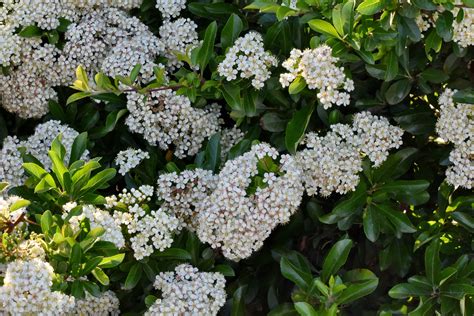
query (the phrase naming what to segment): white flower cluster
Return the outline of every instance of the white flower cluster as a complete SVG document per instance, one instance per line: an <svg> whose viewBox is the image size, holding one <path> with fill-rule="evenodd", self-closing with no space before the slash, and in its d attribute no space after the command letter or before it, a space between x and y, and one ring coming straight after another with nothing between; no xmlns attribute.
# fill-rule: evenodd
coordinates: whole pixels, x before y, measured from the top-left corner
<svg viewBox="0 0 474 316"><path fill-rule="evenodd" d="M181 264L175 268L175 272L163 272L158 275L154 284L155 288L161 291L163 297L155 302L145 314L147 316L184 315L217 315L220 309L225 303L226 299L225 284L225 279L223 275L217 272L199 272L198 269L188 264Z"/></svg>
<svg viewBox="0 0 474 316"><path fill-rule="evenodd" d="M93 296L86 292L84 299L76 300L75 308L67 315L76 316L81 316L85 315L96 316L115 316L120 314L119 306L120 302L115 293L111 291L107 291L99 295L101 296Z"/></svg>
<svg viewBox="0 0 474 316"><path fill-rule="evenodd" d="M182 225L193 231L197 230L198 221L197 211L203 202L210 194L214 189L216 185L216 178L210 170L196 169L194 170L185 170L178 174L176 172L164 174L159 177L157 183L157 195L158 199L164 202L161 207L170 210L176 217L182 221Z"/></svg>
<svg viewBox="0 0 474 316"><path fill-rule="evenodd" d="M86 218L89 220L91 229L101 227L106 231L103 235L99 237L102 240L114 243L118 249L125 246L125 240L121 230L121 226L116 221L112 215L108 212L100 209L92 205L83 205L81 215L73 216L69 219L69 222L74 231L79 231L80 227L80 222ZM66 218L70 211L78 205L74 202L68 203L63 206L64 212L62 218Z"/></svg>
<svg viewBox="0 0 474 316"><path fill-rule="evenodd" d="M322 45L314 49L306 49L302 51L298 49L293 49L290 54L290 57L281 65L290 72L280 75L280 82L283 87L289 86L296 78L301 77L304 79L309 89L318 89L317 97L325 109L330 108L335 105L340 106L347 106L350 102L350 97L349 92L354 91L354 82L345 76L344 67L337 67L338 58L332 56L332 49L326 45Z"/></svg>
<svg viewBox="0 0 474 316"><path fill-rule="evenodd" d="M269 70L270 67L279 65L277 59L270 53L265 50L262 36L256 32L249 32L244 36L237 39L234 44L226 53L225 58L218 66L219 75L225 77L227 81L236 80L240 72L240 78L252 79L252 85L257 89L263 88L265 81L270 77L271 73Z"/></svg>
<svg viewBox="0 0 474 316"><path fill-rule="evenodd" d="M441 138L454 144L454 150L451 151L449 159L453 165L446 170L447 182L456 187L462 187L470 189L474 187L474 104L454 103L453 96L456 90L447 89L439 96L440 114L436 126L436 130Z"/></svg>
<svg viewBox="0 0 474 316"><path fill-rule="evenodd" d="M161 12L163 19L166 19L175 18L179 16L181 11L186 8L186 0L157 0L156 3L156 8Z"/></svg>
<svg viewBox="0 0 474 316"><path fill-rule="evenodd" d="M71 147L78 134L75 130L65 125L63 125L58 121L52 120L38 125L35 129L34 134L27 139L23 141L18 140L15 136L10 136L5 139L3 147L0 153L0 181L4 181L9 183L11 187L22 185L26 178L23 171L21 154L20 149L23 148L25 152L32 155L42 163L46 170L50 170L51 166L51 162L48 155L52 141L60 134L62 135L61 141L66 149L66 154L65 161L69 159ZM86 151L81 158L86 160L89 152Z"/></svg>
<svg viewBox="0 0 474 316"><path fill-rule="evenodd" d="M187 97L178 95L174 92L170 90L163 90L161 91L153 91L149 96L145 97L138 93L133 92L128 94L128 98L127 107L130 113L126 120L126 124L132 132L143 134L144 138L152 145L157 145L163 150L174 149L174 154L179 158L195 155L199 150L204 140L219 131L219 108L214 104L203 109L193 108L190 101Z"/></svg>
<svg viewBox="0 0 474 316"><path fill-rule="evenodd" d="M49 30L57 28L60 23L59 18L64 18L72 21L78 18L78 14L74 9L73 1L49 0L50 1L32 0L7 0L2 3L3 6L0 9L0 24L2 24L15 27L35 25L42 29Z"/></svg>
<svg viewBox="0 0 474 316"><path fill-rule="evenodd" d="M338 124L332 126L332 130L328 132L325 136L319 136L315 133L307 133L305 141L307 149L297 152L297 159L302 169L302 179L304 183L307 194L311 196L319 193L323 196L328 196L334 191L341 194L353 191L359 182L359 178L358 174L362 169L362 159L359 152L352 142L353 135L350 127L346 125ZM349 133L349 138L345 137L346 133Z"/></svg>
<svg viewBox="0 0 474 316"><path fill-rule="evenodd" d="M60 315L67 314L75 306L74 298L55 291L51 291L51 287L53 282L54 270L50 264L39 259L33 259L28 261L16 260L8 264L4 281L4 285L0 289L0 309L11 315Z"/></svg>
<svg viewBox="0 0 474 316"><path fill-rule="evenodd" d="M170 247L173 241L173 236L180 226L179 220L175 217L167 213L162 209L149 211L145 203L150 200L153 195L154 187L144 185L136 189L131 189L129 193L125 188L118 197L114 196L108 198L108 207L121 209L114 212L115 223L124 225L131 236L130 241L136 259L140 260L150 255L156 250L162 251Z"/></svg>
<svg viewBox="0 0 474 316"><path fill-rule="evenodd" d="M48 44L39 45L37 43L28 49L22 48L21 63L6 75L0 74L0 97L4 108L8 111L16 114L22 118L36 118L41 117L49 111L48 106L48 100L53 100L57 99L57 95L52 87L62 83L64 75L58 64L60 51L52 45Z"/></svg>
<svg viewBox="0 0 474 316"><path fill-rule="evenodd" d="M388 151L393 148L398 148L402 143L401 138L404 132L399 128L391 125L386 118L374 116L367 112L360 112L354 116L353 126L342 124L331 125L331 130L324 137L312 132L306 135L305 143L307 148L298 152L296 158L302 170L302 178L307 192L310 196L318 194L328 196L333 192L344 194L355 189L359 182L359 173L362 169L362 158L361 154L365 154L372 161L376 167L385 161L388 156Z"/></svg>
<svg viewBox="0 0 474 316"><path fill-rule="evenodd" d="M134 67L139 63L141 66L139 76L138 78L140 82L147 83L154 79L154 67L162 67L162 65L156 64L154 61L157 56L163 53L165 48L163 43L149 31L147 31L132 37L121 40L114 48L113 50L104 60L101 67L102 71L107 75L112 77L119 76L129 76Z"/></svg>
<svg viewBox="0 0 474 316"><path fill-rule="evenodd" d="M129 148L129 149L121 151L117 155L115 161L119 168L118 172L122 175L124 175L137 166L144 160L150 158L149 153L138 149Z"/></svg>
<svg viewBox="0 0 474 316"><path fill-rule="evenodd" d="M226 163L219 174L216 188L212 193L202 204L198 212L199 223L197 233L201 241L209 243L213 248L221 248L225 257L236 261L248 257L262 246L264 241L278 224L286 223L299 206L303 195L303 187L300 181L302 175L293 158L288 155L280 156L278 152L268 144L262 143L252 146L250 151ZM262 165L278 160L275 164L278 170L262 170ZM255 182L256 178L260 178L263 185L258 186L254 192L246 192Z"/></svg>
<svg viewBox="0 0 474 316"><path fill-rule="evenodd" d="M174 21L167 21L159 28L160 39L164 42L165 50L164 56L168 59L167 65L172 69L180 66L184 63L178 60L177 54L180 54L190 56L191 50L199 44L197 30L197 24L189 18L179 18Z"/></svg>
<svg viewBox="0 0 474 316"><path fill-rule="evenodd" d="M369 112L360 112L354 115L352 129L355 134L353 141L355 146L368 157L375 167L379 166L387 159L390 149L395 148L399 148L402 144L402 140L403 130L396 126L392 126L389 122L387 118L373 115Z"/></svg>
<svg viewBox="0 0 474 316"><path fill-rule="evenodd" d="M45 251L42 245L38 240L34 239L27 239L20 243L16 252L20 255L19 258L26 260L39 259L44 260L46 255Z"/></svg>
<svg viewBox="0 0 474 316"><path fill-rule="evenodd" d="M72 84L77 66L82 66L91 73L101 71L111 76L128 76L136 64L142 64L139 80L144 83L154 79L153 67L163 67L153 61L159 56L177 48L172 46L165 52L164 42L173 43L177 38L162 41L150 32L147 26L136 17L132 17L116 7L130 8L139 5L142 1L76 1L70 0L66 1L53 0L49 1L14 1L0 9L0 64L6 67L13 66L6 75L0 73L0 96L2 104L8 111L15 113L23 118L40 118L48 112L48 100L57 100L57 94L53 87ZM60 50L53 45L42 43L39 38L21 38L14 31L19 26L37 23L42 27L48 29L57 27L60 16L73 21L66 32L64 49ZM2 12L6 17L6 22L1 22Z"/></svg>
<svg viewBox="0 0 474 316"><path fill-rule="evenodd" d="M463 17L462 21L458 23L455 18L453 25L453 40L458 43L459 46L463 47L474 46L474 8L470 8L464 7L463 10ZM456 7L453 13L455 17L460 10Z"/></svg>
<svg viewBox="0 0 474 316"><path fill-rule="evenodd" d="M142 22L120 10L112 8L106 8L98 10L94 10L83 16L79 22L70 25L65 35L66 43L63 50L63 55L60 61L62 68L68 71L69 75L68 82L72 83L74 77L75 69L81 65L90 72L95 72L100 71L104 62L105 72L110 75L116 75L113 67L118 65L117 74L122 74L130 65L134 58L141 58L129 56L130 60L126 60L123 55L131 51L125 51L127 42L123 43L121 41L129 41L137 35L142 34L141 38L136 39L134 48L139 45L144 43L146 47L140 52L146 56L148 52L151 55L158 46L153 36L147 36L149 30ZM120 60L126 62L126 65L119 64ZM116 45L119 45L119 50L115 51Z"/></svg>
<svg viewBox="0 0 474 316"><path fill-rule="evenodd" d="M421 33L425 32L430 29L433 25L432 21L430 19L431 15L425 13L421 13L416 17L415 21ZM422 37L425 37L423 36L425 35L421 34Z"/></svg>

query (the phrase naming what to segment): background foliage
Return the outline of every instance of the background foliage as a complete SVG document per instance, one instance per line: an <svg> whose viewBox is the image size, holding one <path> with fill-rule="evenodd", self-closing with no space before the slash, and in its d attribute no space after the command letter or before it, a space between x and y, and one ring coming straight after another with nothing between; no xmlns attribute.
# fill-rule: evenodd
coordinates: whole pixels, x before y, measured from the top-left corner
<svg viewBox="0 0 474 316"><path fill-rule="evenodd" d="M384 116L405 130L403 144L379 169L365 166L357 190L345 196L334 194L326 198L305 197L300 210L287 225L278 228L265 243L264 247L250 258L237 263L226 260L220 253L199 242L194 234L185 231L177 238L171 248L138 262L129 254L119 255L117 250L104 242L84 251L73 242L68 260L71 274L79 276L92 273L102 286L110 285L121 299L121 308L124 313L134 314L142 312L157 293L151 287L157 272L171 270L178 262L189 262L203 271L220 271L226 275L228 300L221 313L235 315L337 315L400 315L410 313L414 315L473 315L473 271L474 194L470 191L452 187L444 181L452 146L438 141L435 126L439 111L438 96L447 86L460 91L454 96L457 102L474 103L474 47L463 48L453 41L452 21L462 18L462 7L473 6L472 0L457 4L442 0L417 0L413 2L381 0L353 1L299 0L294 10L278 1L189 2L183 15L197 22L203 45L190 57L200 65L200 72L184 68L171 76L172 84L181 85L177 92L188 96L195 106L216 100L220 105L228 127L237 122L246 133L245 139L232 149L230 158L245 152L254 140L269 142L281 151L295 152L304 133L310 131L326 131L331 124L350 122L352 114L365 110ZM100 195L115 194L117 188L132 188L144 184L154 185L159 174L176 168L182 170L192 164L215 171L219 170L219 136L211 138L196 159L178 160L169 153L148 145L139 135L130 133L123 122L127 113L125 96L119 93L94 92L78 95L72 88L62 87L58 103L50 101L50 112L43 120L56 119L87 135L83 141L92 157L102 157L101 165L113 168L116 153L129 147L145 149L151 157L126 176L113 175L111 169L102 170L100 183L76 193L77 200L100 198L85 194L99 189ZM277 81L282 68L275 68L263 89L256 92L245 79L227 83L216 75L217 65L236 38L250 29L263 34L266 48L283 62L293 48L315 48L322 42L329 45L355 83L350 106L326 110L316 101L314 92L304 88L304 82L284 90ZM42 232L58 246L67 235L56 236L54 226L63 224L56 213L57 201L47 202L39 188L36 193L18 192L33 203L29 208L35 212ZM30 135L38 121L23 120L0 109L0 140L9 135ZM141 8L131 11L156 32L161 17L152 0L144 0ZM438 6L445 6L434 27L422 33L414 20L419 13L433 14ZM96 291L94 282L79 283L66 291L80 298L85 290ZM100 232L93 230L77 239L82 243ZM456 5L461 9L455 17L451 10ZM43 173L32 166L29 174ZM65 183L48 183L42 185L59 186ZM54 265L59 267L63 258L58 258Z"/></svg>

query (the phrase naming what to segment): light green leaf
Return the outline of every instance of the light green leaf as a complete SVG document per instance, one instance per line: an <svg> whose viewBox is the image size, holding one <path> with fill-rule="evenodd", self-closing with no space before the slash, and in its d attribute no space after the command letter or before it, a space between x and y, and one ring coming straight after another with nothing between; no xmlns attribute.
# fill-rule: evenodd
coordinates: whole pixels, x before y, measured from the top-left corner
<svg viewBox="0 0 474 316"><path fill-rule="evenodd" d="M311 29L322 34L340 39L342 39L341 38L336 30L333 25L326 21L318 19L313 19L308 22L309 25Z"/></svg>

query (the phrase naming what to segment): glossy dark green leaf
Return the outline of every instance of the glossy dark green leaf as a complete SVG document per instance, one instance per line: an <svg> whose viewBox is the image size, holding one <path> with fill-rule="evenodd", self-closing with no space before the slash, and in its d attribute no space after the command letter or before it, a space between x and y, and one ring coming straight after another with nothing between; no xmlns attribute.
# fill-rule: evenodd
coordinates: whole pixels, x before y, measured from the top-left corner
<svg viewBox="0 0 474 316"><path fill-rule="evenodd" d="M129 271L127 276L125 280L124 287L125 290L130 290L134 288L138 283L140 280L142 276L143 271L142 267L140 263L135 263L131 268Z"/></svg>
<svg viewBox="0 0 474 316"><path fill-rule="evenodd" d="M323 263L323 267L321 273L321 278L323 282L327 282L330 276L335 275L337 272L346 262L353 244L352 240L348 239L344 239L335 243L331 248L329 252L326 256Z"/></svg>
<svg viewBox="0 0 474 316"><path fill-rule="evenodd" d="M318 314L316 310L309 304L305 302L298 302L294 304L294 306L299 315L304 316L317 316Z"/></svg>
<svg viewBox="0 0 474 316"><path fill-rule="evenodd" d="M388 103L388 104L393 105L397 104L401 102L407 97L411 90L412 85L408 79L403 79L397 81L390 85L385 94L385 97Z"/></svg>
<svg viewBox="0 0 474 316"><path fill-rule="evenodd" d="M302 289L308 289L311 283L312 275L298 267L294 264L286 257L282 257L280 261L280 269L283 276L289 280L293 282Z"/></svg>
<svg viewBox="0 0 474 316"><path fill-rule="evenodd" d="M285 142L287 150L291 153L295 153L298 145L303 138L307 127L314 109L314 105L312 104L304 107L293 115L293 117L288 123L286 129L285 138Z"/></svg>
<svg viewBox="0 0 474 316"><path fill-rule="evenodd" d="M236 14L232 14L227 21L222 30L221 35L221 44L223 49L227 49L225 48L232 46L234 42L239 36L243 29L243 23L239 16Z"/></svg>

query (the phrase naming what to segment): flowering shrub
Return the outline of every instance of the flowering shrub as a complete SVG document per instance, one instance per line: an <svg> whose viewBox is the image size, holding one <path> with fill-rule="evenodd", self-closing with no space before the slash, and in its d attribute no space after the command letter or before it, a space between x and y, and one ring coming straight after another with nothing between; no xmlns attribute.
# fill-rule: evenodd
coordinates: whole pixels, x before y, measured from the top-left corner
<svg viewBox="0 0 474 316"><path fill-rule="evenodd" d="M474 57L474 2L470 0L260 0L256 1L166 0L7 0L0 3L0 277L0 315L474 315Z"/></svg>

